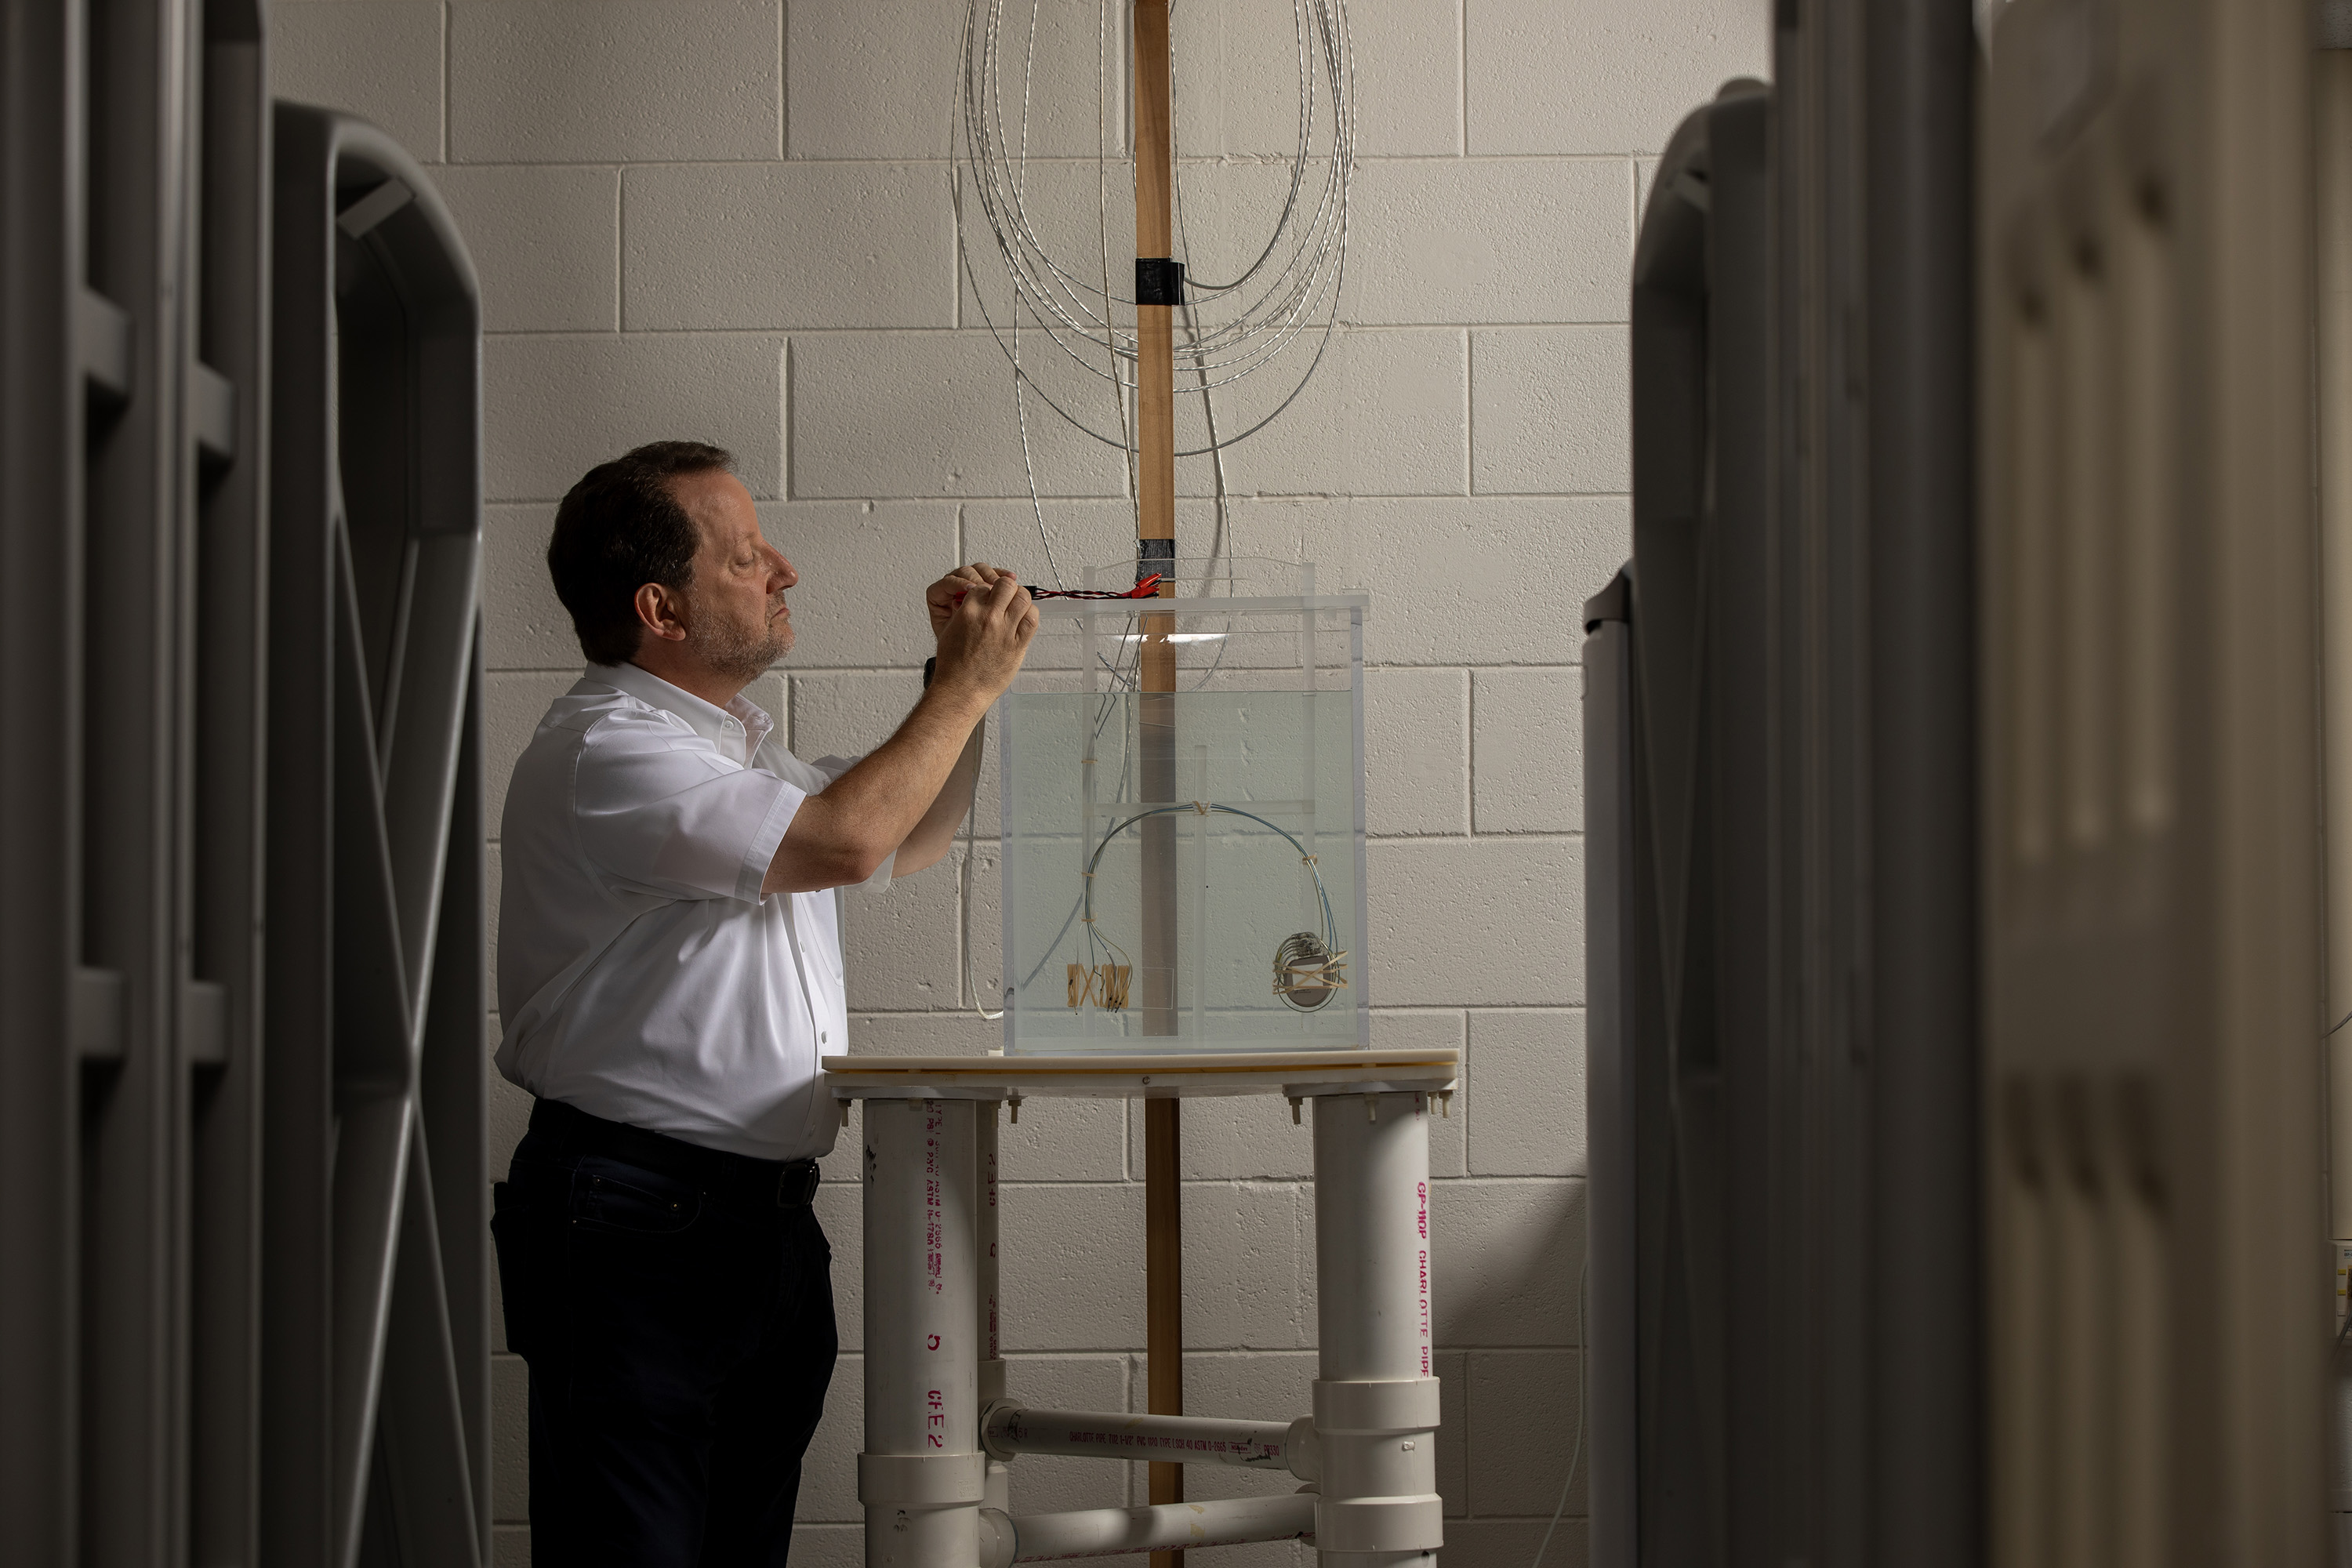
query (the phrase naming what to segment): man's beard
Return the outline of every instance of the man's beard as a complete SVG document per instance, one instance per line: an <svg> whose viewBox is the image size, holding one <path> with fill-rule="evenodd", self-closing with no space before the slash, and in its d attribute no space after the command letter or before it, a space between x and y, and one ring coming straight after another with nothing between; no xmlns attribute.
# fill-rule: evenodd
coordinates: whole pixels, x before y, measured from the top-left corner
<svg viewBox="0 0 2352 1568"><path fill-rule="evenodd" d="M714 672L727 679L747 683L762 673L790 648L793 637L789 623L773 616L762 623L760 635L752 635L746 627L719 616L699 616L688 626L687 648Z"/></svg>

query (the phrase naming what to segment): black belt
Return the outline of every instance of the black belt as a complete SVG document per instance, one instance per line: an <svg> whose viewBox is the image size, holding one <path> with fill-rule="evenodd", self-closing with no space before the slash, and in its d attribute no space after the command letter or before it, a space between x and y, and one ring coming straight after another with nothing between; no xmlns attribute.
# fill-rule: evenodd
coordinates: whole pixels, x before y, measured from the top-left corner
<svg viewBox="0 0 2352 1568"><path fill-rule="evenodd" d="M666 1134L602 1119L561 1101L537 1099L530 1121L530 1136L560 1153L602 1155L691 1184L712 1198L730 1203L790 1209L808 1206L817 1191L820 1176L815 1160L769 1161L704 1147Z"/></svg>

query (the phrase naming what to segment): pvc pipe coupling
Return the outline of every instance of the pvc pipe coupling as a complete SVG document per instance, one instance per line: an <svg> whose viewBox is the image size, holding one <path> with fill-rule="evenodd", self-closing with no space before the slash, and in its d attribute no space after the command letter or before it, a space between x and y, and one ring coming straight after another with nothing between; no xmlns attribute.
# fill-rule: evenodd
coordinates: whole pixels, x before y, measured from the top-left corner
<svg viewBox="0 0 2352 1568"><path fill-rule="evenodd" d="M976 1528L985 1490L985 1457L980 1454L862 1454L858 1460L858 1490L866 1519L866 1568L933 1568L972 1561L977 1551Z"/></svg>
<svg viewBox="0 0 2352 1568"><path fill-rule="evenodd" d="M937 1510L978 1504L984 1500L985 1456L978 1453L923 1455L859 1454L858 1458L858 1498L862 1504L889 1506L904 1511Z"/></svg>
<svg viewBox="0 0 2352 1568"><path fill-rule="evenodd" d="M1321 1494L1317 1502L1316 1533L1319 1551L1384 1553L1433 1552L1443 1545L1443 1503L1435 1489L1434 1436L1439 1424L1439 1382L1433 1378L1370 1381L1318 1381L1314 1384L1315 1428L1320 1443Z"/></svg>

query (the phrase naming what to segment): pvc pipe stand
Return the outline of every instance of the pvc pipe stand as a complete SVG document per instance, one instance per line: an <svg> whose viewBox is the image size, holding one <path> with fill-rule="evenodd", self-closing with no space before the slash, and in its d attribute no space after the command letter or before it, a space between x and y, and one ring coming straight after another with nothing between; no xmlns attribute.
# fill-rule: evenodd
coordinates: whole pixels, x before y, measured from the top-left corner
<svg viewBox="0 0 2352 1568"><path fill-rule="evenodd" d="M1027 1411L1005 1397L1005 1363L997 1354L996 1102L1010 1092L909 1100L865 1093L866 1446L859 1463L859 1494L866 1513L866 1568L1008 1568L1014 1562L1313 1537L1325 1568L1432 1568L1443 1540L1443 1505L1436 1492L1433 1436L1439 1423L1430 1304L1429 1089L1370 1088L1361 1078L1280 1086L1314 1104L1319 1359L1311 1415L1285 1425L1196 1417ZM1009 1458L1025 1450L1130 1458L1137 1447L1180 1452L1188 1459L1286 1468L1320 1488L1288 1496L1013 1518L1006 1507ZM1108 1094L1123 1087L1114 1074L1095 1088Z"/></svg>
<svg viewBox="0 0 2352 1568"><path fill-rule="evenodd" d="M866 1568L961 1568L979 1560L978 1515L985 1492L985 1460L978 1447L978 1365L984 1344L981 1323L974 1102L938 1100L871 1100L864 1116L866 1450L859 1460L859 1497L866 1509Z"/></svg>
<svg viewBox="0 0 2352 1568"><path fill-rule="evenodd" d="M1318 1300L1318 1377L1314 1392L1323 1492L1317 1502L1316 1537L1324 1568L1383 1568L1424 1558L1443 1545L1443 1505L1435 1488L1434 1434L1439 1422L1430 1301L1430 1237L1427 1097L1420 1092L1375 1095L1334 1094L1316 1097L1315 1158Z"/></svg>

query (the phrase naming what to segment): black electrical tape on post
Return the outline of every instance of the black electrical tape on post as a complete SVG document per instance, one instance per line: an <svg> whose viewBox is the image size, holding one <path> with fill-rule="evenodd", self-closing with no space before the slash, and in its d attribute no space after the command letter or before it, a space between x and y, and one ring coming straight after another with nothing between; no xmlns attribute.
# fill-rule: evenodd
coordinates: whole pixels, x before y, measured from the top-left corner
<svg viewBox="0 0 2352 1568"><path fill-rule="evenodd" d="M1156 572L1164 577L1176 554L1174 539L1156 539L1146 538L1139 540L1139 557L1136 576L1139 584Z"/></svg>
<svg viewBox="0 0 2352 1568"><path fill-rule="evenodd" d="M1175 307L1182 304L1183 263L1165 258L1138 258L1136 261L1136 302L1139 305Z"/></svg>

